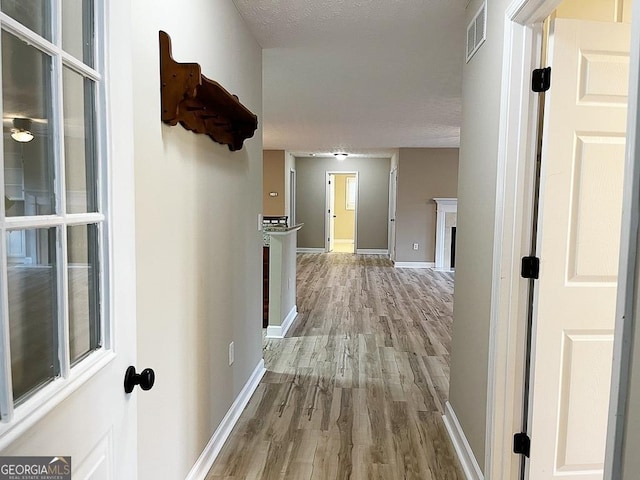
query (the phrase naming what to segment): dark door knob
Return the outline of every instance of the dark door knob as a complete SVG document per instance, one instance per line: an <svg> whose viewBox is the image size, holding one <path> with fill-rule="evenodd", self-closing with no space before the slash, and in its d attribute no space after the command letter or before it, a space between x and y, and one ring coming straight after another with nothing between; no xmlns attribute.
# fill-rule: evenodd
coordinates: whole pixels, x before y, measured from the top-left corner
<svg viewBox="0 0 640 480"><path fill-rule="evenodd" d="M392 222L393 222L396 220L393 218L389 220Z"/></svg>
<svg viewBox="0 0 640 480"><path fill-rule="evenodd" d="M155 372L150 368L146 368L138 375L134 366L129 366L125 372L124 387L126 393L131 393L136 385L140 386L142 390L149 390L153 387L155 380Z"/></svg>

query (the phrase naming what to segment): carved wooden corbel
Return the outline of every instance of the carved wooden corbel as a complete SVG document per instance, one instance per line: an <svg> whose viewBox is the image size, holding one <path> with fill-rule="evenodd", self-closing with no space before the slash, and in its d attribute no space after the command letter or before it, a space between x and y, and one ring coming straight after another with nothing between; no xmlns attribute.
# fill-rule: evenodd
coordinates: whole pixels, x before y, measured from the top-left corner
<svg viewBox="0 0 640 480"><path fill-rule="evenodd" d="M161 99L161 118L164 123L174 126L179 123L187 130L208 135L214 141L228 146L231 151L236 151L242 148L244 140L253 136L257 128L258 120L256 116L239 102L237 96L231 94L218 83L202 75L200 65L196 63L178 63L171 56L171 39L167 33L159 31L160 51Z"/></svg>

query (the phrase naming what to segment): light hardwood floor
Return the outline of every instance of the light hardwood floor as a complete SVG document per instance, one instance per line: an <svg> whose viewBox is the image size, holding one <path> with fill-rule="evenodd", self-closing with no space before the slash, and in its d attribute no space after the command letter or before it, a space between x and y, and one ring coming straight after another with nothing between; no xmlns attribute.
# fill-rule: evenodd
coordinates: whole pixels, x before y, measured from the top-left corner
<svg viewBox="0 0 640 480"><path fill-rule="evenodd" d="M298 317L286 339L266 341L264 351L267 372L207 477L211 480L262 479L312 480L321 479L416 479L425 480L464 479L441 418L448 391L448 360L451 334L453 275L424 269L394 269L389 261L381 256L338 254L304 254L298 256Z"/></svg>

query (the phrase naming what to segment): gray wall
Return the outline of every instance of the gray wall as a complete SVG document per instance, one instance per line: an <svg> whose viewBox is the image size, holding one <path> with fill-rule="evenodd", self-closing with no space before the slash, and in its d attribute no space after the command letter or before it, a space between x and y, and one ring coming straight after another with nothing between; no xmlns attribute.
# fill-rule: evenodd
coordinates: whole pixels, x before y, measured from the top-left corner
<svg viewBox="0 0 640 480"><path fill-rule="evenodd" d="M138 352L139 365L154 367L158 379L151 395L138 395L139 479L184 479L262 357L262 238L255 222L262 211L262 131L260 127L237 153L201 134L195 134L179 126L168 126L160 122L160 94L158 29L171 34L174 58L180 62L200 62L203 74L221 84L262 120L262 51L230 0L190 0L188 6L168 0L137 0L132 2L132 29L135 155ZM228 344L235 343L235 363L228 366Z"/></svg>
<svg viewBox="0 0 640 480"><path fill-rule="evenodd" d="M480 466L484 466L486 418L489 338L495 209L498 139L505 11L511 0L493 0L487 11L487 40L463 70L463 116L459 165L456 272L450 390L449 399ZM480 6L482 0L472 0L466 10L466 22L469 22Z"/></svg>
<svg viewBox="0 0 640 480"><path fill-rule="evenodd" d="M326 157L296 157L297 191L296 199L297 213L297 222L306 224L299 232L298 241L298 248L325 248L325 180L327 171L359 171L358 183L357 242L356 249L387 249L388 239L388 214L390 158L348 158L342 161Z"/></svg>
<svg viewBox="0 0 640 480"><path fill-rule="evenodd" d="M456 197L457 193L459 148L400 148L399 153L399 163L397 187L396 226L396 262L434 262L435 254L436 204L433 197ZM412 250L413 243L419 243L419 250Z"/></svg>

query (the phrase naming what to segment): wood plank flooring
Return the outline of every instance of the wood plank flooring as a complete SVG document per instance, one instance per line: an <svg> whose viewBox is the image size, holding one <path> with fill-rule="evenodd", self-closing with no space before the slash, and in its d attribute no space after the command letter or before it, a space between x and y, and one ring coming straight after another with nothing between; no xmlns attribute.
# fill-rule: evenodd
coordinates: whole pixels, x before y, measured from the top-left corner
<svg viewBox="0 0 640 480"><path fill-rule="evenodd" d="M395 269L384 256L335 254L304 254L298 256L298 317L286 339L266 340L264 350L267 372L208 475L207 480L263 479L267 480L374 479L389 480L400 479L443 480L464 478L441 419L448 391L449 355L452 321L453 275L424 269Z"/></svg>

